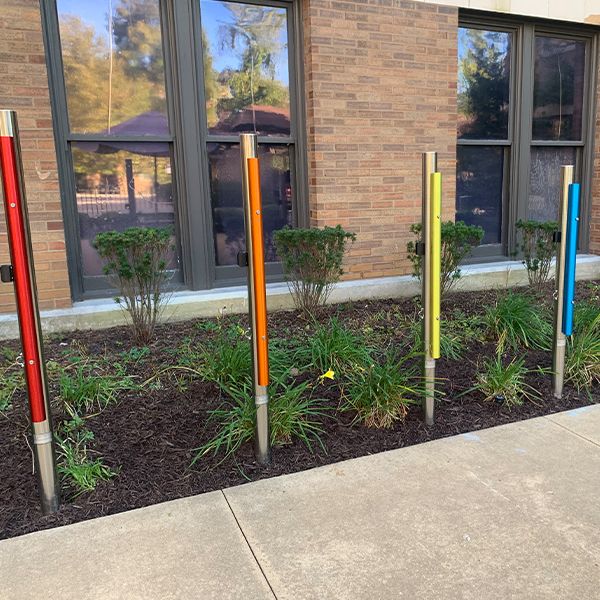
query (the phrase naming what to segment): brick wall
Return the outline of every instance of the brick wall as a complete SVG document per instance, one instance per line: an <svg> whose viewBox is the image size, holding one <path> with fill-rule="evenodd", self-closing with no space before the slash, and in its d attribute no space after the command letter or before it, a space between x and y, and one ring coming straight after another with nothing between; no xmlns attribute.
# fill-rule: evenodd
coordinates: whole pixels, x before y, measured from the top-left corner
<svg viewBox="0 0 600 600"><path fill-rule="evenodd" d="M455 195L457 49L458 13L456 8L401 0L303 0L303 10L310 205L311 225L319 226L340 224L358 235L346 264L347 278L361 278L393 275L411 272L405 250L411 224L421 220L421 151L437 150L444 179L444 219L454 217Z"/></svg>
<svg viewBox="0 0 600 600"><path fill-rule="evenodd" d="M39 3L35 0L2 0L0 14L0 109L13 109L18 112L31 231L41 308L56 308L69 306L71 302L67 270L64 236L48 86ZM0 284L0 312L14 312L13 287L8 284ZM9 262L5 219L0 202L0 260L2 264Z"/></svg>

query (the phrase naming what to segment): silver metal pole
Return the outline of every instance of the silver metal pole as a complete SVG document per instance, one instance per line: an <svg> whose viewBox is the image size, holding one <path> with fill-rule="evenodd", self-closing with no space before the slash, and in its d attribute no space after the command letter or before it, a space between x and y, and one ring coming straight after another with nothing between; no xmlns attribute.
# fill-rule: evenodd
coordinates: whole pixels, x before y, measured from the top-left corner
<svg viewBox="0 0 600 600"><path fill-rule="evenodd" d="M425 393L423 404L426 425L433 425L434 421L435 366L435 359L431 357L430 321L429 317L431 296L430 281L431 256L429 251L430 245L430 198L431 174L437 171L437 152L424 152L422 163L422 239L424 246L424 252L422 256L421 276L422 282L423 330L424 356L424 371Z"/></svg>
<svg viewBox="0 0 600 600"><path fill-rule="evenodd" d="M242 188L245 220L246 242L246 250L248 258L248 270L249 312L251 325L253 378L256 411L255 434L255 453L258 464L268 465L271 461L268 407L268 393L267 386L259 385L258 368L258 353L256 333L256 315L254 309L256 291L254 287L253 254L253 245L251 231L251 210L248 171L248 158L258 158L257 134L240 134L240 144L242 179Z"/></svg>
<svg viewBox="0 0 600 600"><path fill-rule="evenodd" d="M556 398L562 398L564 380L564 368L566 348L566 337L562 331L563 300L564 292L564 273L567 236L569 186L573 183L574 169L573 165L562 165L561 170L561 181L559 214L560 242L556 260L555 280L556 284L555 300L553 354L553 393Z"/></svg>
<svg viewBox="0 0 600 600"><path fill-rule="evenodd" d="M1 175L12 265L9 267L10 279L14 282L16 299L32 422L33 453L42 513L49 514L57 511L60 503L59 483L57 475L50 406L44 355L32 250L22 165L20 141L16 113L10 110L0 110Z"/></svg>

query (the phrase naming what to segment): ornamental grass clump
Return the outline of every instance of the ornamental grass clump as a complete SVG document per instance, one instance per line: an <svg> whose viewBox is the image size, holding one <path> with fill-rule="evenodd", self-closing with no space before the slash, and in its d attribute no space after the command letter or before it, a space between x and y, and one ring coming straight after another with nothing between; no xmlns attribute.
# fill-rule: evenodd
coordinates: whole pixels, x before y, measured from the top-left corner
<svg viewBox="0 0 600 600"><path fill-rule="evenodd" d="M62 372L59 379L60 396L64 403L77 411L83 411L102 410L108 406L117 402L119 392L130 391L137 388L130 376L117 376L93 372L90 368L79 364L73 372L67 371Z"/></svg>
<svg viewBox="0 0 600 600"><path fill-rule="evenodd" d="M523 262L527 271L529 283L532 288L539 292L549 280L552 260L556 255L558 245L553 235L558 229L558 222L519 221L516 226L523 236L520 248L523 254Z"/></svg>
<svg viewBox="0 0 600 600"><path fill-rule="evenodd" d="M275 232L274 239L278 255L282 262L285 277L296 306L306 316L311 316L318 307L324 305L334 286L343 273L342 264L347 245L356 239L355 234L346 231L340 226L332 227L304 229L296 228L285 228Z"/></svg>
<svg viewBox="0 0 600 600"><path fill-rule="evenodd" d="M314 441L323 447L320 437L323 430L320 421L327 413L327 408L321 399L313 397L311 384L306 381L298 384L287 372L277 380L272 380L269 389L270 444L275 447L291 443L296 439L302 442L311 450ZM222 391L227 397L220 407L210 412L209 421L217 423L217 432L214 437L197 450L192 465L205 455L222 453L224 459L236 453L243 444L252 441L254 434L255 413L256 409L252 385L244 384L239 386L223 387Z"/></svg>
<svg viewBox="0 0 600 600"><path fill-rule="evenodd" d="M297 353L299 363L306 362L306 368L317 370L321 374L331 370L336 373L342 373L354 365L371 363L370 357L371 349L366 346L364 338L347 328L336 318L333 318L325 325L317 324L314 333L308 341L307 347L300 348Z"/></svg>
<svg viewBox="0 0 600 600"><path fill-rule="evenodd" d="M442 223L441 230L442 253L441 260L441 292L442 296L451 289L453 285L461 276L459 265L469 254L473 248L479 245L484 235L484 229L478 226L468 225L461 221L449 221ZM410 226L410 231L418 236L416 240L408 242L407 247L408 257L413 266L413 276L420 280L422 256L417 253L417 243L422 242L422 223L417 223Z"/></svg>
<svg viewBox="0 0 600 600"><path fill-rule="evenodd" d="M172 249L171 230L166 228L145 228L133 227L121 232L111 231L98 234L94 241L94 246L105 263L103 269L108 279L117 289L119 294L115 299L130 317L134 343L143 346L152 339L158 319L164 307L166 300L164 287L170 276L167 266L168 254Z"/></svg>
<svg viewBox="0 0 600 600"><path fill-rule="evenodd" d="M415 355L409 355L399 358L392 354L388 354L383 362L376 362L356 369L347 375L347 383L344 387L344 394L341 411L352 411L356 413L355 421L362 422L365 426L375 428L388 428L393 426L395 422L404 420L410 405L416 403L423 390L415 367L407 364Z"/></svg>
<svg viewBox="0 0 600 600"><path fill-rule="evenodd" d="M516 293L511 291L498 299L495 304L487 309L483 318L488 334L496 339L498 352L502 354L506 348L515 351L524 348L547 350L551 347L552 327L547 309L539 305L534 305L532 298L524 294Z"/></svg>
<svg viewBox="0 0 600 600"><path fill-rule="evenodd" d="M524 400L532 400L539 399L540 395L535 388L526 383L526 377L531 371L525 366L525 358L515 358L505 366L501 354L497 354L494 359L484 359L483 368L477 375L477 382L474 389L478 390L484 397L484 401L495 401L508 407L523 405Z"/></svg>
<svg viewBox="0 0 600 600"><path fill-rule="evenodd" d="M565 364L566 381L574 385L578 391L583 390L590 393L594 386L600 385L600 311L597 306L590 303L583 303L576 307L574 317L574 334L567 339L567 346Z"/></svg>
<svg viewBox="0 0 600 600"><path fill-rule="evenodd" d="M24 370L22 362L22 355L9 356L9 364L0 364L0 414L11 407L13 399L18 391L25 389L25 383Z"/></svg>
<svg viewBox="0 0 600 600"><path fill-rule="evenodd" d="M62 479L63 484L72 489L75 497L87 492L93 491L101 481L106 481L118 475L118 470L114 470L104 464L102 457L90 449L94 441L94 433L85 426L85 421L74 411L70 411L71 418L62 422L56 433L57 461L57 470Z"/></svg>
<svg viewBox="0 0 600 600"><path fill-rule="evenodd" d="M440 353L444 358L457 361L461 359L467 348L466 342L467 338L462 330L454 326L451 321L443 321L441 326L440 339ZM410 346L416 354L424 352L423 335L423 320L419 318L413 318L407 321L408 336L410 341Z"/></svg>

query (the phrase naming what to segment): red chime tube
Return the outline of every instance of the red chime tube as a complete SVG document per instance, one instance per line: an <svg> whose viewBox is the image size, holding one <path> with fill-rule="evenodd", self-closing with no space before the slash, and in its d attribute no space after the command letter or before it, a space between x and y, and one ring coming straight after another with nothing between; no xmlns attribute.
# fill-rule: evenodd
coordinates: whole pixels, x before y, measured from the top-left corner
<svg viewBox="0 0 600 600"><path fill-rule="evenodd" d="M51 420L46 381L33 261L24 188L16 114L8 110L0 110L0 170L11 262L0 269L3 281L12 281L14 286L24 362L24 367L31 415L33 451L43 514L55 512L59 507L59 489L55 459Z"/></svg>
<svg viewBox="0 0 600 600"><path fill-rule="evenodd" d="M41 370L40 343L38 337L28 251L28 243L25 232L23 204L20 186L15 138L2 135L0 139L0 169L2 173L5 211L7 223L16 298L21 334L26 377L32 422L41 422L46 420L43 379Z"/></svg>

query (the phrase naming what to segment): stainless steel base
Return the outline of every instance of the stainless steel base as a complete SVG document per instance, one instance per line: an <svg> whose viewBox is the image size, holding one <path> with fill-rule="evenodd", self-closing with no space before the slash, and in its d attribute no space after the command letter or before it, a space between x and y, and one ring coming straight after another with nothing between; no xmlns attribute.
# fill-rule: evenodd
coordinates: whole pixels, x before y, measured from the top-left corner
<svg viewBox="0 0 600 600"><path fill-rule="evenodd" d="M60 503L59 483L56 472L56 465L52 434L47 421L33 424L33 451L41 504L42 513L45 515L58 511Z"/></svg>
<svg viewBox="0 0 600 600"><path fill-rule="evenodd" d="M268 411L268 396L266 388L261 388L259 393L257 393L255 398L256 406L256 419L255 442L255 454L258 463L264 466L271 464L270 437Z"/></svg>

